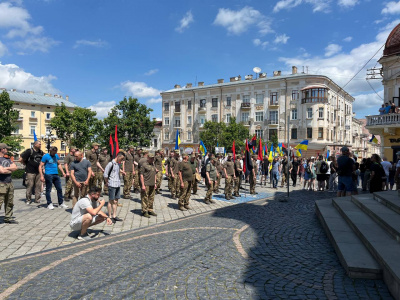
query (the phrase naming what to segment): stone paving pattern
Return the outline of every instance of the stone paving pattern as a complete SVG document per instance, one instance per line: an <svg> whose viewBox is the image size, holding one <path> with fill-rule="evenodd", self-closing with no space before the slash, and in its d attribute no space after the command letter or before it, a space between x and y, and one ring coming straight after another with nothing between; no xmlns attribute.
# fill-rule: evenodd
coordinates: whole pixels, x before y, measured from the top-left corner
<svg viewBox="0 0 400 300"><path fill-rule="evenodd" d="M293 191L287 203L278 201L285 194L281 188L269 199L256 200L235 205L219 200L219 208L204 207L213 210L202 213L182 213L182 217L169 221L137 229L97 238L89 242L81 242L48 251L0 262L0 299L222 299L392 299L383 281L354 279L347 277L314 212L314 200L332 197L331 193L319 192ZM166 207L177 205L173 200L165 197ZM200 202L192 201L200 210L204 205ZM53 228L48 222L48 233ZM124 210L129 205L124 202ZM264 189L269 194L272 190Z"/></svg>

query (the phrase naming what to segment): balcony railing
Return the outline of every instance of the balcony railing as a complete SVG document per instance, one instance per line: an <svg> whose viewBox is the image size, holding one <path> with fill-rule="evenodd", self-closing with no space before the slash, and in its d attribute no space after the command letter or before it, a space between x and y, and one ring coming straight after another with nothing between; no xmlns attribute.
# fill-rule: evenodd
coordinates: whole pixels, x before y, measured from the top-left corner
<svg viewBox="0 0 400 300"><path fill-rule="evenodd" d="M269 106L278 106L279 104L278 100L271 100L268 102Z"/></svg>
<svg viewBox="0 0 400 300"><path fill-rule="evenodd" d="M394 125L399 126L400 124L400 114L386 114L384 115L378 115L368 116L366 117L367 121L367 125L365 126L374 126L385 125L383 126L390 125Z"/></svg>
<svg viewBox="0 0 400 300"><path fill-rule="evenodd" d="M267 123L270 125L278 125L279 124L278 120L272 119L271 120L267 120Z"/></svg>
<svg viewBox="0 0 400 300"><path fill-rule="evenodd" d="M251 108L251 104L247 102L243 102L242 104L241 102L241 108L246 109L250 109Z"/></svg>
<svg viewBox="0 0 400 300"><path fill-rule="evenodd" d="M328 103L328 98L326 97L311 97L309 98L302 98L302 102L301 102L302 104L309 103Z"/></svg>

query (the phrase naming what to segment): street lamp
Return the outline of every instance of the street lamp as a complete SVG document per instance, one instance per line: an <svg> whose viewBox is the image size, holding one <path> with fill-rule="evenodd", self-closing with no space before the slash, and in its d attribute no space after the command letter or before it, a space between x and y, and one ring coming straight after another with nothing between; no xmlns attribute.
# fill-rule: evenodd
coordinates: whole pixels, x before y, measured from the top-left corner
<svg viewBox="0 0 400 300"><path fill-rule="evenodd" d="M57 136L51 134L50 130L47 130L45 135L42 134L41 136L41 140L46 143L46 147L49 153L51 145L51 144L55 142L57 138Z"/></svg>

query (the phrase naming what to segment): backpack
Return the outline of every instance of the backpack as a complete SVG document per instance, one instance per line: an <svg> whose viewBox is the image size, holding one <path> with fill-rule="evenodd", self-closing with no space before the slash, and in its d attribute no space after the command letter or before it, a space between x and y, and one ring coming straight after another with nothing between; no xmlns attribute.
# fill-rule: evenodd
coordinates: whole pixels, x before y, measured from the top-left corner
<svg viewBox="0 0 400 300"><path fill-rule="evenodd" d="M307 173L310 174L312 173L311 169L309 165L307 165L306 170Z"/></svg>
<svg viewBox="0 0 400 300"><path fill-rule="evenodd" d="M322 161L321 164L320 169L320 173L322 174L326 174L328 170L328 164L324 161Z"/></svg>
<svg viewBox="0 0 400 300"><path fill-rule="evenodd" d="M202 178L206 178L206 167L208 163L207 161L207 164L204 164L201 169L201 174Z"/></svg>

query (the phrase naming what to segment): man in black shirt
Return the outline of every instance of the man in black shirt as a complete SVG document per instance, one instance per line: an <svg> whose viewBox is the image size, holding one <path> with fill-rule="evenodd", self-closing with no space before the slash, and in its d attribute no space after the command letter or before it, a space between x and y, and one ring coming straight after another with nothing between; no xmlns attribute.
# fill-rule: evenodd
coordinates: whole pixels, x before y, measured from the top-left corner
<svg viewBox="0 0 400 300"><path fill-rule="evenodd" d="M299 165L300 165L297 158L298 157L294 157L292 164L292 168L290 170L291 178L293 183L293 187L295 187L296 186L297 178L299 171Z"/></svg>
<svg viewBox="0 0 400 300"><path fill-rule="evenodd" d="M344 146L341 150L342 154L337 161L338 167L337 171L338 177L338 188L337 197L342 197L351 195L354 188L353 185L352 174L354 170L354 160L350 158L350 152L348 148Z"/></svg>
<svg viewBox="0 0 400 300"><path fill-rule="evenodd" d="M31 197L33 189L35 190L35 203L40 203L41 190L42 184L40 180L39 167L42 158L44 154L41 148L41 141L35 141L32 148L28 149L21 154L20 162L25 165L26 179L26 204L31 204Z"/></svg>

